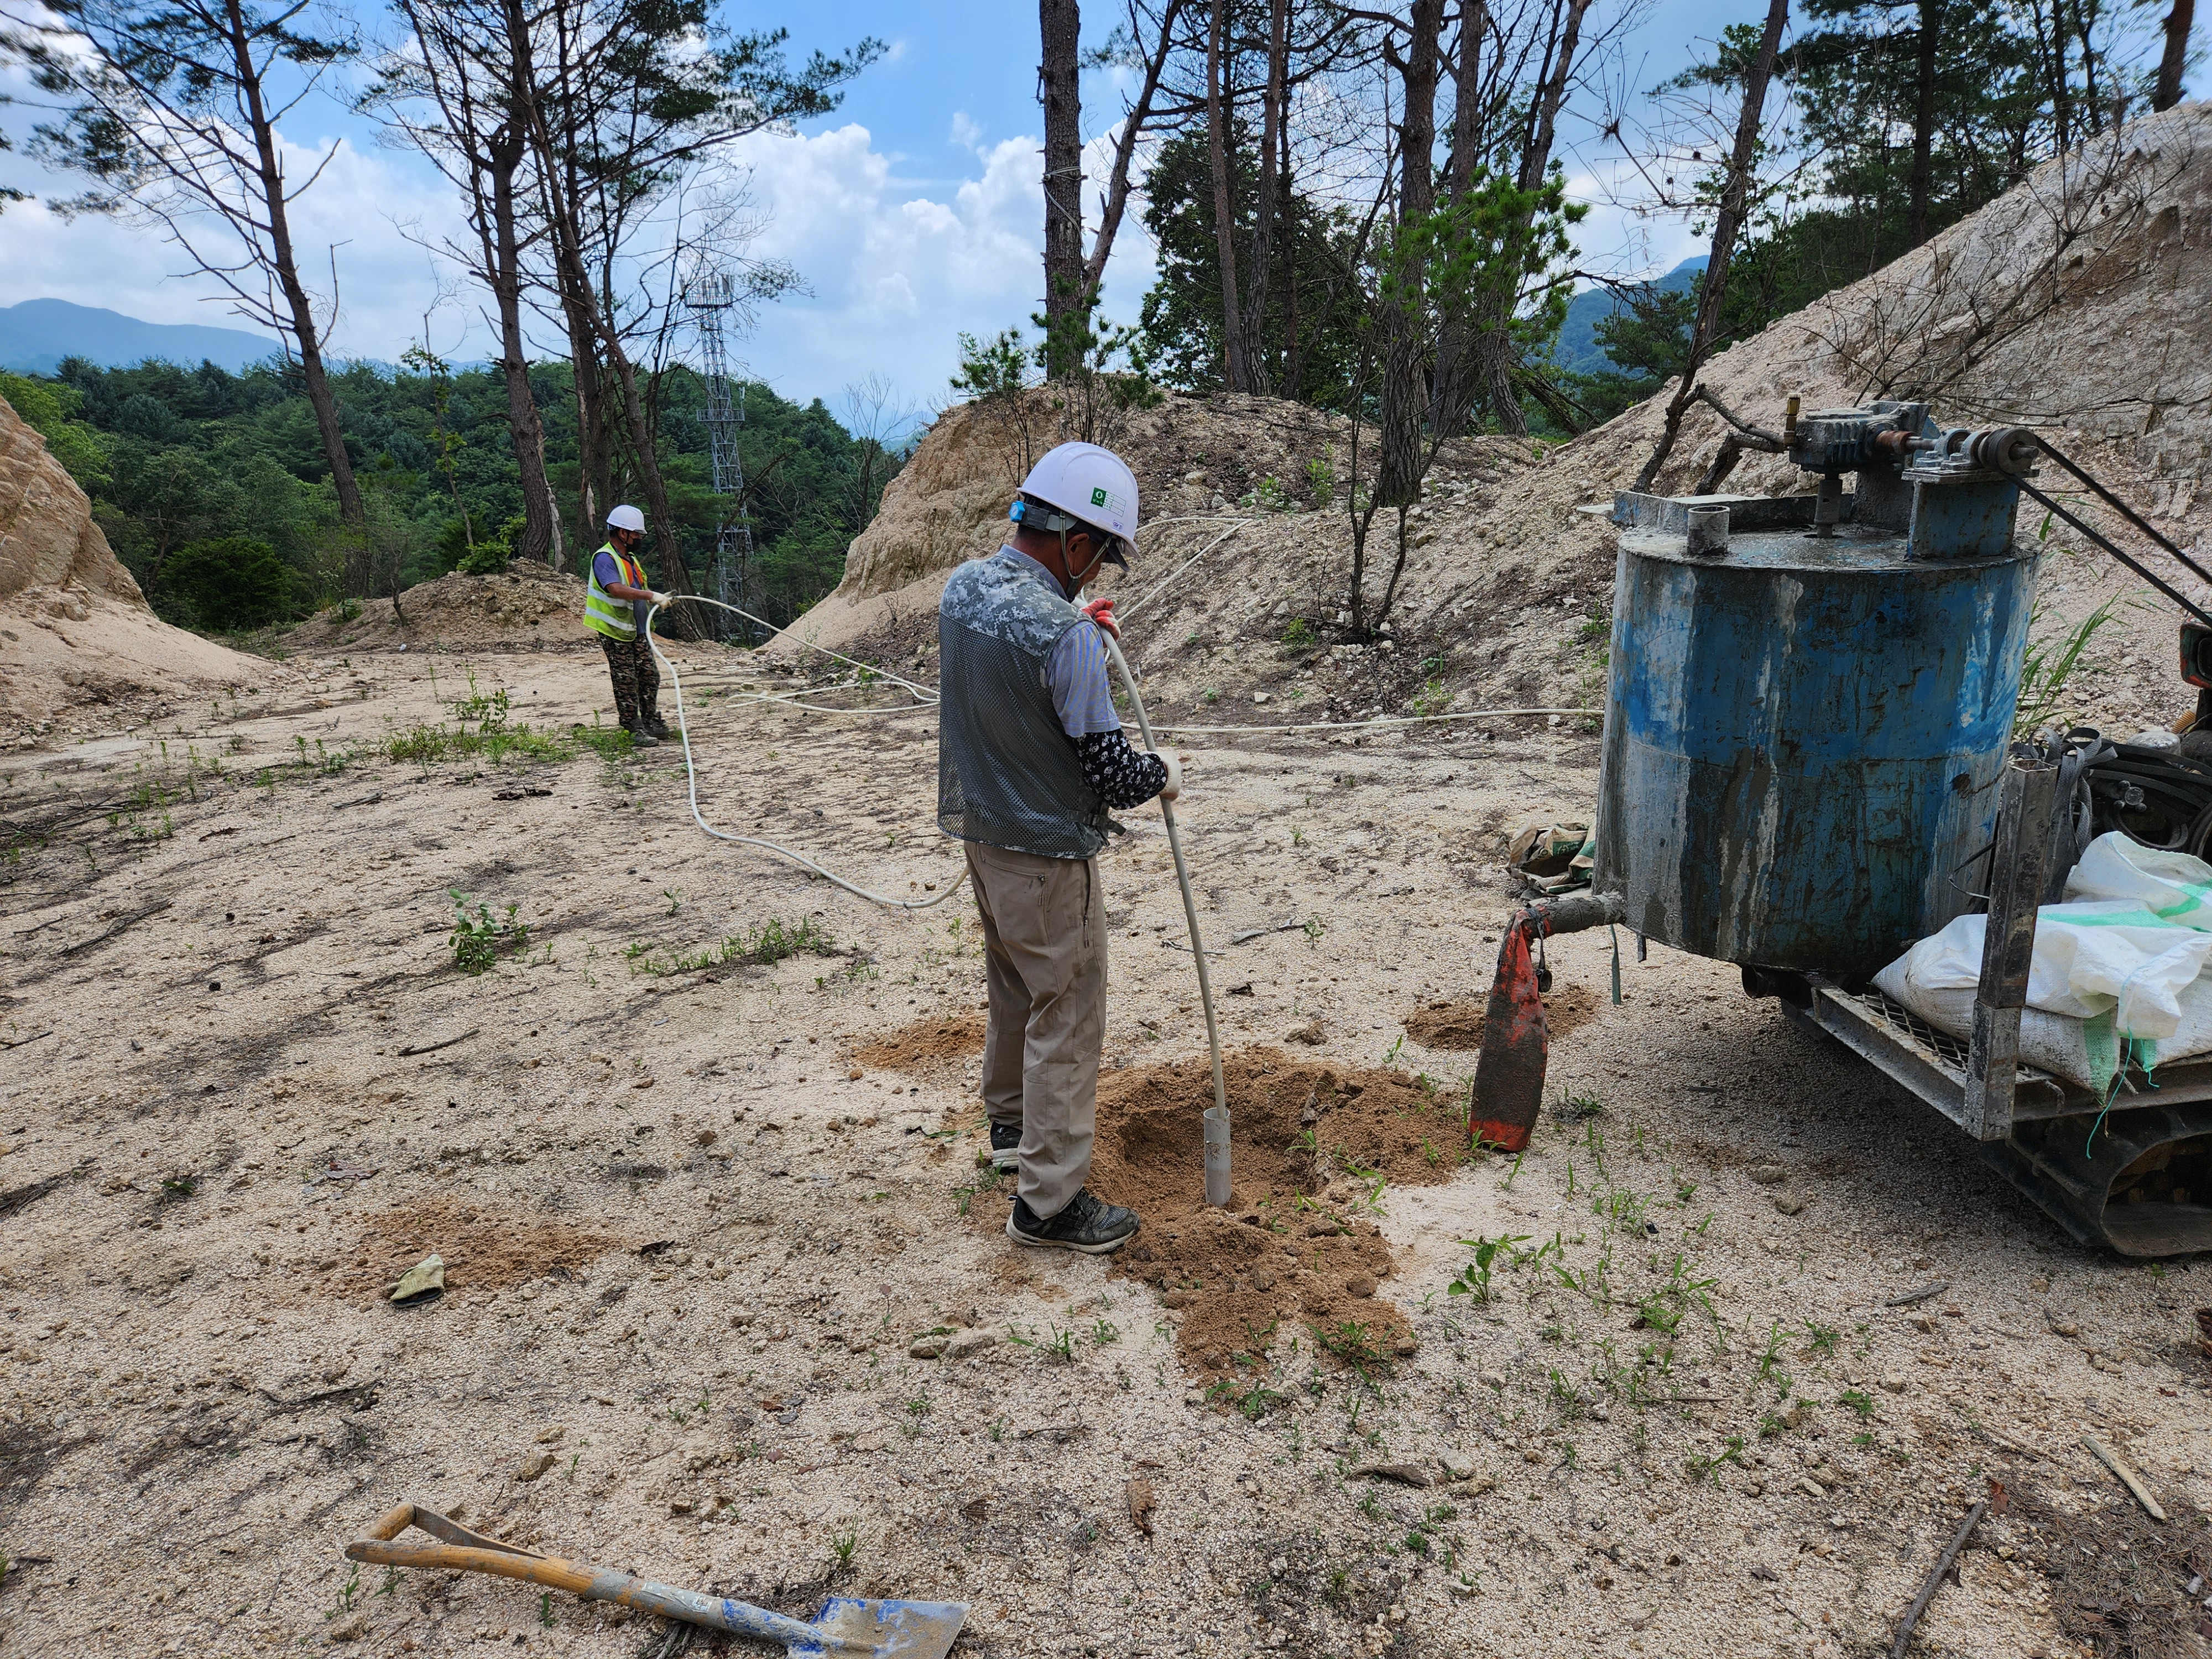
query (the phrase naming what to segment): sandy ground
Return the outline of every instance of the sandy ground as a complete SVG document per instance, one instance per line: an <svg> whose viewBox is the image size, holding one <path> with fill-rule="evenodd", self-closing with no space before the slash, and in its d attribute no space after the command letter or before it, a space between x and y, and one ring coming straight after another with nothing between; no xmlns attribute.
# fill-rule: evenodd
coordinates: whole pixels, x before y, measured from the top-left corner
<svg viewBox="0 0 2212 1659"><path fill-rule="evenodd" d="M392 736L496 712L541 732L611 714L592 653L295 659L299 685L130 733L0 757L6 932L0 1099L0 1652L245 1655L341 1643L362 1654L669 1652L642 1623L488 1579L351 1568L339 1550L405 1498L535 1547L809 1613L829 1590L972 1601L963 1654L1832 1655L1879 1650L1965 1509L2000 1479L2006 1494L1922 1626L1924 1651L1980 1655L2206 1652L2184 1586L2211 1565L2212 1422L2188 1313L2212 1298L2203 1262L2130 1265L2074 1248L1931 1114L1741 994L1731 971L1655 947L1611 1006L1603 934L1558 944L1559 993L1593 1012L1553 1052L1558 1106L1528 1155L1375 1186L1322 1152L1309 1211L1285 1188L1278 1262L1378 1232L1391 1247L1372 1322L1279 1322L1194 1355L1181 1338L1199 1291L1141 1283L1139 1267L1016 1250L999 1231L1006 1192L977 1176L967 1039L982 992L971 906L888 913L690 827L676 751L380 758ZM1185 816L1210 937L1307 921L1220 948L1224 1042L1251 1065L1399 1069L1448 1126L1474 1056L1410 1039L1459 1040L1432 1005L1482 994L1507 905L1498 829L1523 811L1579 816L1595 793L1595 742L1560 731L1486 741L1464 727L1333 744L1287 738L1194 751ZM944 891L958 864L933 827L934 727L927 714L817 719L716 697L698 714L705 811L717 824L789 841L893 893ZM1115 956L1109 1091L1170 1066L1202 1077L1205 1038L1159 817L1145 808L1103 864ZM529 928L476 978L455 967L451 889ZM2174 1516L2154 1527L2078 1443L2088 1431L2124 1452ZM396 1310L382 1291L431 1250L448 1264L443 1299ZM1486 1299L1447 1292L1478 1238L1504 1237ZM829 949L765 961L764 929Z"/></svg>

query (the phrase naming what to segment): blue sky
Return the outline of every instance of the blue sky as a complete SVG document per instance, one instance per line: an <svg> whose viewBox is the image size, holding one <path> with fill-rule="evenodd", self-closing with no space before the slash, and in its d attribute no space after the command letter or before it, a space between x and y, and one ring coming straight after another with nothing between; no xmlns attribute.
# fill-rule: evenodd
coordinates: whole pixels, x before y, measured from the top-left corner
<svg viewBox="0 0 2212 1659"><path fill-rule="evenodd" d="M737 351L750 372L788 397L836 402L841 388L873 372L892 381L902 403L923 410L944 401L960 331L982 334L1028 319L1041 287L1036 7L1006 1L919 7L882 0L821 0L791 16L793 56L875 34L891 50L852 86L840 111L787 137L763 136L746 144L751 198L766 219L754 251L792 261L811 289L769 308ZM296 211L300 239L319 271L336 264L341 303L332 351L392 360L428 326L433 345L450 357L482 356L488 342L477 297L410 238L434 235L453 218L446 190L419 159L379 146L374 129L327 100L306 104L283 131L301 171L334 144L341 151ZM71 223L34 204L0 215L0 305L49 295L152 319L238 325L174 250L145 230L83 218ZM1727 22L1758 15L1751 5L1649 0L1639 7L1623 70L1639 89L1671 75ZM1664 270L1696 248L1685 226L1599 206L1579 232L1585 264L1610 270ZM1133 215L1125 222L1107 281L1109 309L1130 317L1152 275L1149 248ZM1604 195L1609 165L1572 122L1563 131L1573 190L1589 200ZM1110 76L1093 75L1085 85L1086 132L1103 137L1121 107ZM0 179L37 192L58 187L20 155L0 156ZM1085 19L1087 45L1121 14L1100 3ZM759 27L767 14L733 7L732 25Z"/></svg>

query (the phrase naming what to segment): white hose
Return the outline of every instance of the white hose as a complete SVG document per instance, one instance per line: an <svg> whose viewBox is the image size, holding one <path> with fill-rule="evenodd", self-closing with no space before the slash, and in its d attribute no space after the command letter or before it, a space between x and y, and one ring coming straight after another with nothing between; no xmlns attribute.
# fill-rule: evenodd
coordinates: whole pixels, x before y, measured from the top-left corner
<svg viewBox="0 0 2212 1659"><path fill-rule="evenodd" d="M1449 720L1547 715L1594 715L1597 711L1577 708L1517 708L1465 710L1408 717L1385 717L1354 721L1262 726L1177 726L1156 728L1164 733L1206 735L1293 732L1321 731L1346 731L1394 726L1421 726Z"/></svg>
<svg viewBox="0 0 2212 1659"><path fill-rule="evenodd" d="M675 694L678 726L684 752L691 817L702 830L714 838L762 849L783 858L857 897L901 911L931 908L954 896L967 878L965 867L944 892L926 899L903 899L879 894L842 878L804 854L771 841L720 830L707 822L700 808L696 762L690 748L680 672L672 659L662 653L651 627L659 606L648 608L644 632L655 659L665 666ZM738 608L703 596L684 595L672 597L748 616ZM898 681L914 690L910 682Z"/></svg>
<svg viewBox="0 0 2212 1659"><path fill-rule="evenodd" d="M879 894L844 878L805 855L771 841L720 830L706 821L699 805L696 765L690 747L681 675L673 659L661 651L652 624L661 606L648 606L644 626L645 637L656 661L665 667L674 692L678 731L684 752L690 813L696 825L714 838L769 852L860 898L895 909L916 910L932 908L951 897L966 880L966 870L942 893L927 899L902 899ZM1218 1100L1222 1095L1221 1061L1212 1000L1185 866L1171 813L1162 803L1198 960L1201 994L1206 1006ZM908 690L915 701L912 707L934 707L939 700L935 692L890 672L842 654L801 636L801 642L829 657ZM1238 520L1132 605L1143 602L1252 520ZM779 635L789 632L735 605L702 595L684 594L670 599L720 608ZM742 702L778 704L829 714L908 712L903 709L844 710L825 706L787 702L784 696L749 694ZM1143 703L1126 660L1109 635L1109 648L1143 723ZM1182 520L1154 520L1153 529ZM1152 741L1146 726L1147 745Z"/></svg>

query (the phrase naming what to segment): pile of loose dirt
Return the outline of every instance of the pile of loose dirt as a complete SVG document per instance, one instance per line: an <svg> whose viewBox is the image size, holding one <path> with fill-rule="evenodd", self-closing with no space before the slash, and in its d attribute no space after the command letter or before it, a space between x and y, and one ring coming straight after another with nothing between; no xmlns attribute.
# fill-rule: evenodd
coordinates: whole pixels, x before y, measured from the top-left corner
<svg viewBox="0 0 2212 1659"><path fill-rule="evenodd" d="M471 576L454 572L404 591L396 605L389 599L356 601L321 611L283 636L287 649L369 651L406 647L508 651L590 646L595 637L584 622L585 586L580 580L534 562L517 560L503 574Z"/></svg>
<svg viewBox="0 0 2212 1659"><path fill-rule="evenodd" d="M1469 999L1434 1000L1407 1018L1402 1024L1409 1039L1432 1050L1469 1052L1480 1049L1486 1016L1486 1001ZM1571 1034L1595 1016L1599 1006L1595 994L1585 988L1572 985L1561 988L1544 1000L1548 1038L1555 1042Z"/></svg>
<svg viewBox="0 0 2212 1659"><path fill-rule="evenodd" d="M1403 1073L1377 1070L1341 1073L1263 1047L1224 1056L1224 1081L1231 1116L1232 1201L1223 1210L1204 1204L1200 1112L1213 1103L1210 1066L1203 1058L1109 1073L1101 1078L1091 1188L1105 1199L1137 1208L1145 1221L1139 1240L1114 1257L1115 1272L1158 1286L1168 1306L1182 1310L1178 1352L1194 1373L1220 1381L1265 1374L1261 1355L1295 1336L1353 1363L1374 1365L1409 1349L1412 1331L1403 1315L1376 1292L1392 1271L1392 1251L1370 1218L1386 1186L1441 1183L1455 1173L1465 1131L1448 1101Z"/></svg>
<svg viewBox="0 0 2212 1659"><path fill-rule="evenodd" d="M27 748L73 737L93 737L170 719L188 709L204 710L208 698L228 693L256 694L292 686L297 676L283 665L234 650L161 621L142 604L74 586L57 592L33 590L0 601L0 743Z"/></svg>
<svg viewBox="0 0 2212 1659"><path fill-rule="evenodd" d="M1224 1080L1231 1115L1232 1194L1226 1209L1204 1204L1201 1113L1213 1103L1210 1063L1202 1057L1101 1074L1091 1188L1109 1200L1137 1209L1146 1223L1139 1241L1115 1258L1115 1272L1158 1286L1170 1307L1184 1310L1178 1348L1186 1364L1200 1375L1231 1380L1278 1340L1303 1328L1324 1346L1356 1363L1374 1364L1401 1351L1412 1335L1405 1317L1375 1293L1391 1272L1391 1249L1370 1218L1386 1188L1446 1182L1457 1169L1466 1131L1452 1102L1421 1079L1399 1070L1340 1071L1261 1047L1224 1055ZM980 1054L985 1030L981 1016L921 1019L853 1052L855 1062L924 1075ZM979 1199L969 1211L974 1224L994 1231L1002 1223L998 1207ZM985 1176L986 1190L1009 1202L1012 1192Z"/></svg>
<svg viewBox="0 0 2212 1659"><path fill-rule="evenodd" d="M495 1205L472 1203L441 1196L371 1218L343 1255L315 1266L307 1284L312 1294L337 1297L350 1303L383 1300L399 1277L430 1254L440 1254L446 1264L446 1298L505 1289L542 1279L580 1278L601 1256L629 1247L619 1237L583 1225L524 1220Z"/></svg>
<svg viewBox="0 0 2212 1659"><path fill-rule="evenodd" d="M981 1054L987 1023L981 1014L950 1018L927 1017L859 1047L850 1055L853 1063L921 1075L938 1072Z"/></svg>

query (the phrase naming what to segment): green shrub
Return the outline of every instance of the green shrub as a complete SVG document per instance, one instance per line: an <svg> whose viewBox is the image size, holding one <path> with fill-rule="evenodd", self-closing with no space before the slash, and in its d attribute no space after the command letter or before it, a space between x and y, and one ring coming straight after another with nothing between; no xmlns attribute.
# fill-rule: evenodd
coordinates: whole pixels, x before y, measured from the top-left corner
<svg viewBox="0 0 2212 1659"><path fill-rule="evenodd" d="M441 724L421 724L386 737L377 747L391 761L426 765L453 759L484 758L501 764L511 755L539 761L559 762L571 758L574 750L558 738L523 726L487 726L474 732L464 726L453 730Z"/></svg>
<svg viewBox="0 0 2212 1659"><path fill-rule="evenodd" d="M83 396L74 388L0 371L0 394L45 441L49 452L88 493L111 483L111 454L107 441L95 429L81 420Z"/></svg>
<svg viewBox="0 0 2212 1659"><path fill-rule="evenodd" d="M689 953L667 950L642 940L634 941L623 952L634 971L659 975L697 972L727 964L744 963L766 965L805 953L827 957L841 954L833 937L810 917L791 927L773 916L765 925L751 930L747 935L726 937L719 946L708 946Z"/></svg>
<svg viewBox="0 0 2212 1659"><path fill-rule="evenodd" d="M495 538L477 541L473 549L460 558L455 568L462 574L488 574L503 573L513 555L515 540L523 532L527 519L519 514L508 519Z"/></svg>

